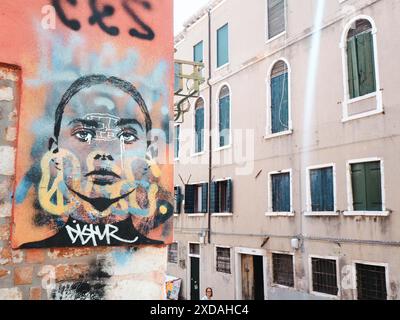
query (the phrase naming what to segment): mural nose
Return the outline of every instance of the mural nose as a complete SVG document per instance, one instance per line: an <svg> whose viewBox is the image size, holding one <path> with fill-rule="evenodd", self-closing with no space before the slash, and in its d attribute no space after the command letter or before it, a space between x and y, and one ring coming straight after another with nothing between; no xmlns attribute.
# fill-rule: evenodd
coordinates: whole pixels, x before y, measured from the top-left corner
<svg viewBox="0 0 400 320"><path fill-rule="evenodd" d="M113 161L114 159L111 155L107 154L95 154L97 155L93 158L96 160L106 160Z"/></svg>

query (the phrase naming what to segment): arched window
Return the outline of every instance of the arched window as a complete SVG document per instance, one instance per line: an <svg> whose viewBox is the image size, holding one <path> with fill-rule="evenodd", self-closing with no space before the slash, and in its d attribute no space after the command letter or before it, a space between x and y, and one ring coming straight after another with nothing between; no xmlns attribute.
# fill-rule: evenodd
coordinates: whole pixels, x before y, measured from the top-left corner
<svg viewBox="0 0 400 320"><path fill-rule="evenodd" d="M230 142L230 92L228 86L224 85L221 89L219 95L219 105L218 103L219 109L219 147L229 146Z"/></svg>
<svg viewBox="0 0 400 320"><path fill-rule="evenodd" d="M284 61L280 60L281 61L276 62L272 69L270 77L271 93L271 133L273 134L283 132L289 130L289 110L288 87L288 66Z"/></svg>
<svg viewBox="0 0 400 320"><path fill-rule="evenodd" d="M195 108L195 153L199 153L204 151L204 101L201 97L196 101Z"/></svg>
<svg viewBox="0 0 400 320"><path fill-rule="evenodd" d="M374 47L371 22L366 19L359 19L352 24L347 34L347 60L348 74L349 98L351 99L366 95L377 91L376 90L375 61L374 52Z"/></svg>

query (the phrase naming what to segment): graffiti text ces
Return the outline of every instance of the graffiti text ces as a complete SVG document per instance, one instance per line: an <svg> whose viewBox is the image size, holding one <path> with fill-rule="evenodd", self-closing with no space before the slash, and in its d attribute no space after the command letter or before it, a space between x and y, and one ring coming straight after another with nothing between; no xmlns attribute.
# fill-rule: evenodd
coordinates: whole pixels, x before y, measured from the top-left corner
<svg viewBox="0 0 400 320"><path fill-rule="evenodd" d="M100 5L98 0L86 0L88 3L90 8L91 14L88 18L89 25L97 25L106 33L111 36L118 36L120 33L120 28L117 26L108 24L107 19L113 16L117 10L122 10L132 19L133 25L129 30L129 35L133 37L145 40L152 40L155 38L155 34L152 28L147 24L143 20L138 14L136 8L139 6L148 11L152 10L152 6L150 2L145 0L120 0L120 9L110 4ZM81 29L81 22L74 17L68 17L65 11L68 5L74 7L78 5L79 0L52 0L52 3L58 16L64 25L73 30L77 31Z"/></svg>
<svg viewBox="0 0 400 320"><path fill-rule="evenodd" d="M105 225L102 233L98 225L88 224L84 224L82 228L80 224L76 224L75 227L69 225L65 226L73 245L79 240L81 246L87 245L91 241L92 241L91 245L96 246L98 241L102 241L105 239L108 245L110 245L112 239L123 242L124 243L131 244L135 243L138 239L138 237L132 240L123 239L117 236L119 229L117 226L108 224Z"/></svg>

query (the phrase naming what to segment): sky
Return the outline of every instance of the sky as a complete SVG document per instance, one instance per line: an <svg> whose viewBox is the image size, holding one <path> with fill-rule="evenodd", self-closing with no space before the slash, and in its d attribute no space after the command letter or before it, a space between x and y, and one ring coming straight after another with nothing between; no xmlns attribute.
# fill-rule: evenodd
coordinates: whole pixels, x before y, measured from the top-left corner
<svg viewBox="0 0 400 320"><path fill-rule="evenodd" d="M174 0L174 34L177 35L183 28L183 23L193 15L201 8L206 5L210 1L208 0Z"/></svg>

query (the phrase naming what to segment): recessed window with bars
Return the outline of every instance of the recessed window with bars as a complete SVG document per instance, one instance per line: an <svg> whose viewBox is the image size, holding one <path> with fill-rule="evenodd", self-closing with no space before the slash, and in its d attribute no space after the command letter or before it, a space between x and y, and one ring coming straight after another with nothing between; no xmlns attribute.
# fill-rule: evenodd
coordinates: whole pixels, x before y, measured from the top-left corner
<svg viewBox="0 0 400 320"><path fill-rule="evenodd" d="M294 287L294 278L293 259L293 255L273 253L272 255L273 269L273 283L289 287Z"/></svg>
<svg viewBox="0 0 400 320"><path fill-rule="evenodd" d="M226 248L218 247L216 249L216 268L217 272L226 273L230 274L231 272L231 265L230 248Z"/></svg>
<svg viewBox="0 0 400 320"><path fill-rule="evenodd" d="M382 266L369 265L356 263L356 267L357 287L357 296L359 300L387 300L386 275L386 268Z"/></svg>
<svg viewBox="0 0 400 320"><path fill-rule="evenodd" d="M271 72L270 86L271 94L271 133L274 134L281 132L288 131L289 129L289 117L288 78L288 69L287 64L281 60L276 62Z"/></svg>
<svg viewBox="0 0 400 320"><path fill-rule="evenodd" d="M337 274L337 261L332 259L312 258L311 262L312 264L312 291L326 294L330 295L337 296L339 288L338 289Z"/></svg>
<svg viewBox="0 0 400 320"><path fill-rule="evenodd" d="M270 178L271 180L271 190L272 212L278 212L287 213L291 212L291 199L290 172L285 172L283 173L271 174Z"/></svg>
<svg viewBox="0 0 400 320"><path fill-rule="evenodd" d="M185 188L185 202L184 209L185 213L191 214L202 213L207 213L208 203L208 183L204 183L200 184L186 185Z"/></svg>
<svg viewBox="0 0 400 320"><path fill-rule="evenodd" d="M353 201L353 211L383 211L382 190L381 161L375 161L373 162L368 162L351 164L351 177Z"/></svg>
<svg viewBox="0 0 400 320"><path fill-rule="evenodd" d="M233 192L233 185L232 180L224 180L220 181L212 182L211 189L211 213L233 213L233 206L232 208L233 202L232 198Z"/></svg>
<svg viewBox="0 0 400 320"><path fill-rule="evenodd" d="M268 40L284 32L286 28L285 15L285 0L267 0L268 10Z"/></svg>
<svg viewBox="0 0 400 320"><path fill-rule="evenodd" d="M178 243L171 243L168 247L168 262L171 263L178 263Z"/></svg>
<svg viewBox="0 0 400 320"><path fill-rule="evenodd" d="M334 199L334 184L333 167L328 167L324 168L312 169L309 172L310 185L311 201L311 211L316 212L331 212L335 210Z"/></svg>
<svg viewBox="0 0 400 320"><path fill-rule="evenodd" d="M361 19L354 22L347 35L347 58L348 74L349 94L351 99L359 97L376 91L375 59L374 54L374 46L371 22L365 19Z"/></svg>

